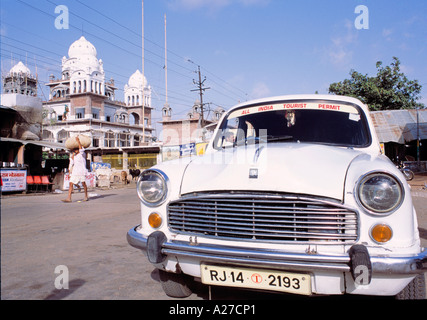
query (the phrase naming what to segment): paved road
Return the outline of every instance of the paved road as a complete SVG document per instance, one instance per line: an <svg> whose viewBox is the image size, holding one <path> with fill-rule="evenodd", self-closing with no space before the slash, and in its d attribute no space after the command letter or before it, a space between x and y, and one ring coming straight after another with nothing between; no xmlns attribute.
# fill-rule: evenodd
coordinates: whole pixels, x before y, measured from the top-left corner
<svg viewBox="0 0 427 320"><path fill-rule="evenodd" d="M87 202L76 202L83 199L83 193L74 194L72 203L61 203L66 194L26 195L3 196L1 200L1 299L6 300L22 299L27 300L60 299L81 300L85 299L100 300L124 299L131 300L171 300L162 291L158 278L158 274L144 256L136 249L127 244L126 235L129 228L139 223L139 205L134 185L124 188L90 191L91 199ZM420 229L423 245L427 247L427 191L415 191L414 201L420 217ZM251 299L261 297L245 291L218 288L212 288L211 297L215 299ZM63 270L54 270L59 266L67 266L69 274L69 290L55 288L55 282L64 275ZM187 300L200 300L209 298L208 288L203 286L198 288ZM264 299L283 299L282 295L262 294Z"/></svg>
<svg viewBox="0 0 427 320"><path fill-rule="evenodd" d="M83 199L83 193L74 194L72 203L63 203L59 201L66 196L56 194L7 197L2 198L1 227L1 299L168 299L162 291L152 267L136 249L129 246L126 240L126 233L130 227L139 224L138 200L134 188L105 190L96 190L89 193L93 196L88 202L76 202ZM55 273L55 268L61 265L67 266L69 273L69 290L59 290L55 289L55 279L64 273Z"/></svg>

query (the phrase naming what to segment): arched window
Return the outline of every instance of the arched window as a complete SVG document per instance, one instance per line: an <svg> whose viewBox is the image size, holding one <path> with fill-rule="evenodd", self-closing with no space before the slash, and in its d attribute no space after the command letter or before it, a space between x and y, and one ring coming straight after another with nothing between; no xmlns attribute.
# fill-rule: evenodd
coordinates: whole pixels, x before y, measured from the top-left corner
<svg viewBox="0 0 427 320"><path fill-rule="evenodd" d="M129 124L134 125L139 125L140 123L140 116L136 113L134 112L129 115Z"/></svg>
<svg viewBox="0 0 427 320"><path fill-rule="evenodd" d="M42 139L45 141L54 142L54 136L52 132L48 130L44 129L42 133Z"/></svg>
<svg viewBox="0 0 427 320"><path fill-rule="evenodd" d="M69 137L69 132L68 132L64 130L60 130L57 135L57 141L61 143L66 141Z"/></svg>

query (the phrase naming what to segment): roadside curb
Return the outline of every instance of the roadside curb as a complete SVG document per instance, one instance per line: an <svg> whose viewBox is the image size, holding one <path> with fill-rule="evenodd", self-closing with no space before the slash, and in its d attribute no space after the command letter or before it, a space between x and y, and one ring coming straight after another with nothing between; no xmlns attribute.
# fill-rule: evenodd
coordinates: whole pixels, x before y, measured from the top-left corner
<svg viewBox="0 0 427 320"><path fill-rule="evenodd" d="M60 191L58 192L53 191L41 192L26 192L28 193L20 192L12 192L0 193L1 194L1 198L18 197L27 196L35 196L58 195L64 195L68 194L68 190L66 190L56 189ZM88 193L92 192L101 191L110 191L120 189L135 189L136 191L136 183L134 184L130 183L126 185L120 184L115 185L117 184L112 185L108 188L104 187L97 187L89 188L88 186ZM74 194L84 193L82 188L79 192L76 188L73 193Z"/></svg>

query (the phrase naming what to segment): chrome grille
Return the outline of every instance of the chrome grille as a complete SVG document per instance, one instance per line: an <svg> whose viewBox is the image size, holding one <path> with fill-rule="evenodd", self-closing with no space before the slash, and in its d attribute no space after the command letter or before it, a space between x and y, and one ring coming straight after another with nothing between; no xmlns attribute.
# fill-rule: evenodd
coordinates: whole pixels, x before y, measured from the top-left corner
<svg viewBox="0 0 427 320"><path fill-rule="evenodd" d="M195 235L216 237L226 239L233 239L265 241L317 243L348 243L355 242L357 238L357 213L337 202L309 197L273 194L202 194L184 197L168 204L168 218L169 228L175 232Z"/></svg>

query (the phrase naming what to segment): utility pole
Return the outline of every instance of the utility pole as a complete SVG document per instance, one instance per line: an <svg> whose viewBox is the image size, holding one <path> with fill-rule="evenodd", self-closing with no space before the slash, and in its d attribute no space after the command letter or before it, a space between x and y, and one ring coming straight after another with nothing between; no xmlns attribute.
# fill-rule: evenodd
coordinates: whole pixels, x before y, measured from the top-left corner
<svg viewBox="0 0 427 320"><path fill-rule="evenodd" d="M417 169L420 170L420 142L419 125L419 108L416 109L417 115Z"/></svg>
<svg viewBox="0 0 427 320"><path fill-rule="evenodd" d="M145 72L144 67L144 63L145 59L144 54L145 50L144 49L144 41L145 43L144 34L144 0L142 0L142 126L143 131L142 133L143 145L145 145L145 93L144 74Z"/></svg>
<svg viewBox="0 0 427 320"><path fill-rule="evenodd" d="M166 21L166 14L164 14L164 30L165 36L164 34L165 40L165 98L166 96L165 103L166 108L168 105L168 95L167 78L167 38Z"/></svg>
<svg viewBox="0 0 427 320"><path fill-rule="evenodd" d="M198 81L195 81L193 78L193 82L197 87L198 88L190 91L199 91L200 98L201 116L201 121L199 126L202 127L203 127L204 123L204 111L203 94L205 90L210 89L209 87L207 88L203 88L205 80L206 82L206 77L204 77L203 82L201 78L200 66L198 66Z"/></svg>

